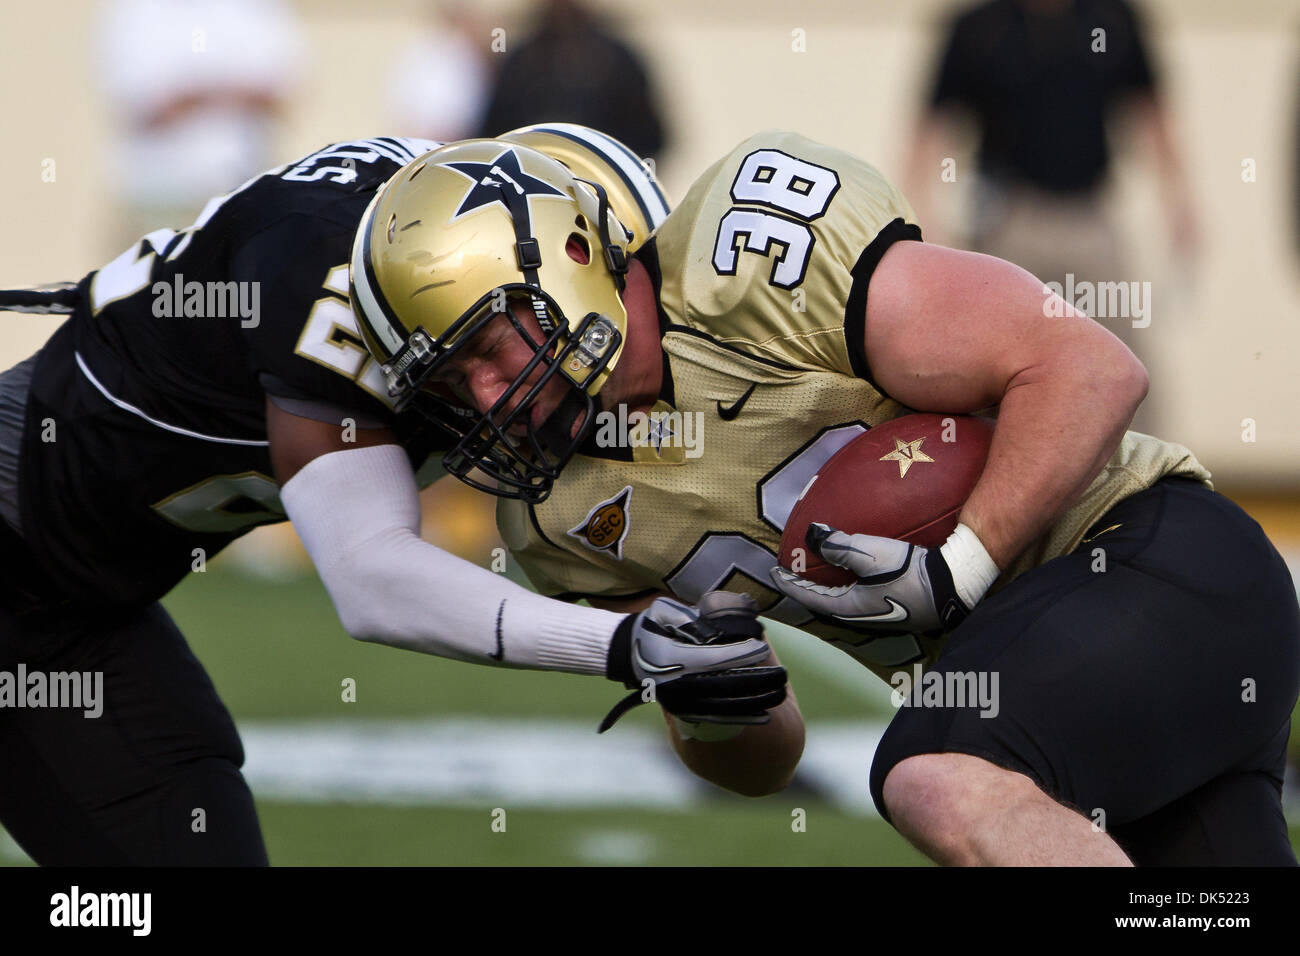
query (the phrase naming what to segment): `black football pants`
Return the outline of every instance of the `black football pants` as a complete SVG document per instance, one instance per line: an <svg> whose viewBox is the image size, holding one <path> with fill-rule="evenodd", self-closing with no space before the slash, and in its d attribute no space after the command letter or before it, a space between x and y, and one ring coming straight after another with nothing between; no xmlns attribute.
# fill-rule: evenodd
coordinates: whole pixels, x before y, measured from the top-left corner
<svg viewBox="0 0 1300 956"><path fill-rule="evenodd" d="M93 718L74 708L0 706L0 822L35 861L43 865L264 865L268 862L251 794L240 770L244 753L233 722L209 678L165 610L157 603L135 612L106 613L94 619L58 613L17 618L10 608L0 606L0 669L16 676L19 663L31 672L102 672L102 715Z"/></svg>
<svg viewBox="0 0 1300 956"><path fill-rule="evenodd" d="M1290 719L1300 687L1300 612L1291 573L1257 524L1228 499L1186 479L1167 479L1119 503L1090 529L1078 549L1032 570L983 602L952 635L933 668L936 673L998 674L997 716L981 717L977 707L900 708L879 745L870 775L873 798L887 817L882 785L891 767L912 755L952 752L974 755L1029 776L1044 792L1102 825L1138 865L1296 865L1280 800Z"/></svg>

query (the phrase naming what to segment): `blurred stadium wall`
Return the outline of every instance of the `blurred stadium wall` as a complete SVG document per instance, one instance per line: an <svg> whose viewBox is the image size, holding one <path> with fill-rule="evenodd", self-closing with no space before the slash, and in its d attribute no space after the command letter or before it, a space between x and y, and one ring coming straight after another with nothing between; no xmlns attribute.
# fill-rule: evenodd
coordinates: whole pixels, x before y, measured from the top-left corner
<svg viewBox="0 0 1300 956"><path fill-rule="evenodd" d="M1300 6L1291 0L1145 0L1142 5L1199 206L1204 237L1204 257L1195 275L1172 279L1150 166L1126 160L1118 172L1114 195L1134 253L1127 280L1155 280L1166 292L1154 302L1151 328L1168 377L1160 384L1170 425L1163 436L1192 446L1225 486L1294 491L1300 455L1300 284L1292 222ZM955 4L946 0L826 0L794 10L780 0L659 0L652 4L607 0L594 5L611 12L654 69L673 132L672 152L655 160L670 192L679 197L695 175L745 135L763 127L789 127L861 154L895 178L937 40L935 24ZM109 122L92 55L97 8L93 0L58 0L53 4L6 4L0 18L0 114L5 130L0 166L0 287L79 277L117 254L105 154ZM427 16L424 0L297 0L306 31L305 75L279 133L278 154L287 160L336 139L393 132L383 90L393 53ZM0 357L6 366L32 352L53 327L50 319L5 315ZM505 28L507 45L524 34L528 3L476 3L486 23ZM1256 420L1257 442L1242 441L1242 420ZM1258 181L1242 182L1242 162L1255 160ZM54 160L55 181L42 181L43 161ZM799 29L807 52L794 52Z"/></svg>

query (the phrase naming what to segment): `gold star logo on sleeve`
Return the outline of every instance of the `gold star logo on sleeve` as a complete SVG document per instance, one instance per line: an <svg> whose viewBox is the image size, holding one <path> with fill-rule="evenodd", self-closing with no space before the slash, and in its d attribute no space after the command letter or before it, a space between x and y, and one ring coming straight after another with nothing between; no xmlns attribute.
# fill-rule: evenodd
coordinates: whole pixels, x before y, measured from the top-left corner
<svg viewBox="0 0 1300 956"><path fill-rule="evenodd" d="M923 437L910 442L905 442L895 436L895 450L884 455L878 460L885 461L897 461L900 471L900 478L905 477L909 469L913 464L921 462L931 462L935 460L919 449L925 438Z"/></svg>

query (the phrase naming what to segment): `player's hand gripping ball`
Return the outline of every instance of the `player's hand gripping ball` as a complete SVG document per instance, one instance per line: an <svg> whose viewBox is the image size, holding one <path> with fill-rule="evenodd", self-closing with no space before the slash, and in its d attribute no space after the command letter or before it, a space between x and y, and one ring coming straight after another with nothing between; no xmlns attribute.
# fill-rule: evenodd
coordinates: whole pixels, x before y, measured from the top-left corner
<svg viewBox="0 0 1300 956"><path fill-rule="evenodd" d="M956 594L951 571L940 548L954 532L961 509L984 469L993 430L992 422L968 416L915 414L894 419L869 430L836 453L814 476L793 509L784 529L778 567L771 572L777 588L811 611L832 622L860 630L925 632L952 629L971 608Z"/></svg>

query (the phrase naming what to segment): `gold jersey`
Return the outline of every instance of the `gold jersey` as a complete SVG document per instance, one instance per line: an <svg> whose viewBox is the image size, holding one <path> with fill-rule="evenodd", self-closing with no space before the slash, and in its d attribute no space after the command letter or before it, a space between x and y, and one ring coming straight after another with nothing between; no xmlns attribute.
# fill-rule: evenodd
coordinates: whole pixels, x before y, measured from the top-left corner
<svg viewBox="0 0 1300 956"><path fill-rule="evenodd" d="M873 168L855 157L788 132L763 132L745 141L702 176L657 232L658 286L668 378L661 400L648 415L605 412L598 422L593 453L572 458L546 501L533 507L505 498L498 504L498 523L505 541L540 593L555 596L620 598L667 589L690 603L716 588L751 593L766 616L803 628L842 648L886 680L897 667L934 661L943 639L909 635L872 638L820 623L769 585L784 525L798 497L821 465L862 431L910 411L874 387L862 348L866 286L872 270L892 241L921 238L905 198ZM1131 432L1083 496L999 578L998 585L1078 545L1086 530L1114 503L1168 475L1210 478L1186 448Z"/></svg>

